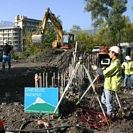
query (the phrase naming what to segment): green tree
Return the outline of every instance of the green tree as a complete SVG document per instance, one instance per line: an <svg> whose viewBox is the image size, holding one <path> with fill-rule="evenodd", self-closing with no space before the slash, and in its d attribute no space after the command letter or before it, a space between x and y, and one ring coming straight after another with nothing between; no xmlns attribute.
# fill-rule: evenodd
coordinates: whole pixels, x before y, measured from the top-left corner
<svg viewBox="0 0 133 133"><path fill-rule="evenodd" d="M41 49L36 45L32 44L32 38L31 40L32 33L30 32L25 32L23 37L24 39L23 43L24 41L23 52L24 53L22 53L24 57L29 57L27 56L33 55L39 51Z"/></svg>
<svg viewBox="0 0 133 133"><path fill-rule="evenodd" d="M69 29L71 30L69 31L75 35L75 41L79 42L78 43L78 46L79 50L86 51L86 52L90 52L91 51L93 46L94 46L93 36L87 32L82 30L80 27L81 26L75 25L71 28L73 29Z"/></svg>
<svg viewBox="0 0 133 133"><path fill-rule="evenodd" d="M76 25L72 25L74 26L70 29L70 32L75 33L75 34L81 31L81 30L80 26Z"/></svg>
<svg viewBox="0 0 133 133"><path fill-rule="evenodd" d="M122 31L122 34L121 42L133 42L133 25L129 19L129 17L126 17L125 20L125 25L124 29L122 29L121 33Z"/></svg>
<svg viewBox="0 0 133 133"><path fill-rule="evenodd" d="M121 42L122 29L125 27L125 16L123 16L123 14L126 10L126 8L127 0L85 0L86 2L85 10L88 10L86 11L91 12L93 23L94 21L94 26L100 27L103 23L106 23L106 27L107 27L109 31L108 30L109 38L109 42L112 44L119 44L117 43Z"/></svg>
<svg viewBox="0 0 133 133"><path fill-rule="evenodd" d="M24 35L23 37L24 43L23 54L22 52L23 56L23 57L27 57L31 55L35 55L37 53L41 52L47 47L52 47L52 43L55 39L56 41L57 36L57 32L56 32L55 28L51 22L47 21L46 26L45 30L44 28L44 33L41 35L43 35L43 39L41 44L33 44L32 41L32 36L33 34L37 35L41 34L42 29L41 28L41 24L40 24L37 26L36 27L33 32L28 31L24 31ZM61 24L61 20L57 20L60 22Z"/></svg>
<svg viewBox="0 0 133 133"><path fill-rule="evenodd" d="M109 31L107 27L104 27L100 28L94 36L93 36L95 44L100 45L109 45L110 43L108 37L109 39L109 34L108 33Z"/></svg>

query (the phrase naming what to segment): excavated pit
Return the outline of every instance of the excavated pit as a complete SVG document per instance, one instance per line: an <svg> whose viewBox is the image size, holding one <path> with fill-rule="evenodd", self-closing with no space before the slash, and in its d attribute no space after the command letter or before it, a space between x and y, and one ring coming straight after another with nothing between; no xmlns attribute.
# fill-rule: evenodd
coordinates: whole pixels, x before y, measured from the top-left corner
<svg viewBox="0 0 133 133"><path fill-rule="evenodd" d="M79 133L88 132L105 133L103 132L114 133L125 132L132 133L133 131L132 126L133 128L133 99L129 89L128 93L123 93L123 91L118 94L124 111L124 115L122 116L120 111L118 111L119 107L117 103L116 104L117 110L116 117L110 125L104 124L104 120L101 126L98 118L96 123L93 122L97 119L92 117L95 114L93 111L101 112L100 107L96 98L92 91L88 92L87 94L80 103L81 104L75 105L81 95L82 91L85 91L87 85L83 83L84 89L78 94L78 88L70 89L66 94L60 106L60 114L59 116L40 114L36 114L24 113L23 107L24 95L24 87L35 87L34 77L36 73L40 73L46 71L50 73L53 72L63 72L68 66L68 64L72 56L72 51L62 51L64 50L59 51L51 50L52 49L45 51L45 54L36 56L37 57L32 57L28 58L25 62L18 62L12 63L12 68L10 72L6 71L0 71L0 90L1 88L0 95L1 96L0 103L0 116L4 121L5 129L11 131L20 131L25 130L25 132L36 132L34 133L41 132L64 132L75 133L73 132ZM45 128L44 124L38 124L38 120L41 120L50 126L46 127ZM94 113L93 115L89 116L92 112ZM100 87L96 85L97 89ZM101 92L98 89L97 92ZM51 81L48 83L51 84ZM90 121L92 122L90 125Z"/></svg>

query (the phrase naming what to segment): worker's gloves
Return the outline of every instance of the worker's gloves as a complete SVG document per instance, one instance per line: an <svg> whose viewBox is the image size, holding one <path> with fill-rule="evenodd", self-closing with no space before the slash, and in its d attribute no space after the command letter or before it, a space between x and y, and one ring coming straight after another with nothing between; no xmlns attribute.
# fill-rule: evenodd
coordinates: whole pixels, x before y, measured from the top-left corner
<svg viewBox="0 0 133 133"><path fill-rule="evenodd" d="M96 66L97 65L93 65L91 66L94 71L96 71L96 74L100 76L103 76L103 69Z"/></svg>
<svg viewBox="0 0 133 133"><path fill-rule="evenodd" d="M96 73L98 74L96 75L103 76L103 72L102 68L97 68Z"/></svg>
<svg viewBox="0 0 133 133"><path fill-rule="evenodd" d="M95 71L96 71L98 67L95 65L91 65L91 68Z"/></svg>

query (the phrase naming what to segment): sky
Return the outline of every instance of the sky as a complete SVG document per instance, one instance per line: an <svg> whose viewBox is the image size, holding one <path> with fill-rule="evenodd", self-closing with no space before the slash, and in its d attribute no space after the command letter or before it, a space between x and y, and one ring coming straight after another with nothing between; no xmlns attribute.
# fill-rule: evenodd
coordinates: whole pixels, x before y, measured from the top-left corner
<svg viewBox="0 0 133 133"><path fill-rule="evenodd" d="M92 24L91 14L84 10L85 4L84 0L1 0L0 3L0 21L9 21L14 22L15 20L15 16L19 15L26 16L29 18L37 19L42 20L43 17L47 8L50 8L53 13L57 16L61 16L59 17L61 20L63 25L63 29L67 31L68 31L74 26L72 25L77 25L81 27L79 28L86 29L93 29ZM133 7L133 0L128 0L128 2L127 7L128 5L127 11L124 15L128 15L132 23L133 21L133 10L130 8Z"/></svg>

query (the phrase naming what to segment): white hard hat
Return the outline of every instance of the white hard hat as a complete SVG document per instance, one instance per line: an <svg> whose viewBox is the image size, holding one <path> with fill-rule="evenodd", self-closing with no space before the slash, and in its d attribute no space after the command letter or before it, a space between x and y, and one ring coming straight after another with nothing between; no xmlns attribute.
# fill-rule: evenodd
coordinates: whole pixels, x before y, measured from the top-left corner
<svg viewBox="0 0 133 133"><path fill-rule="evenodd" d="M8 43L8 41L6 40L4 40L4 44Z"/></svg>
<svg viewBox="0 0 133 133"><path fill-rule="evenodd" d="M126 56L125 58L128 62L129 60L130 62L131 58L130 56Z"/></svg>
<svg viewBox="0 0 133 133"><path fill-rule="evenodd" d="M120 49L118 46L112 46L112 48L111 46L109 50L115 52L117 54L119 54L121 50Z"/></svg>

